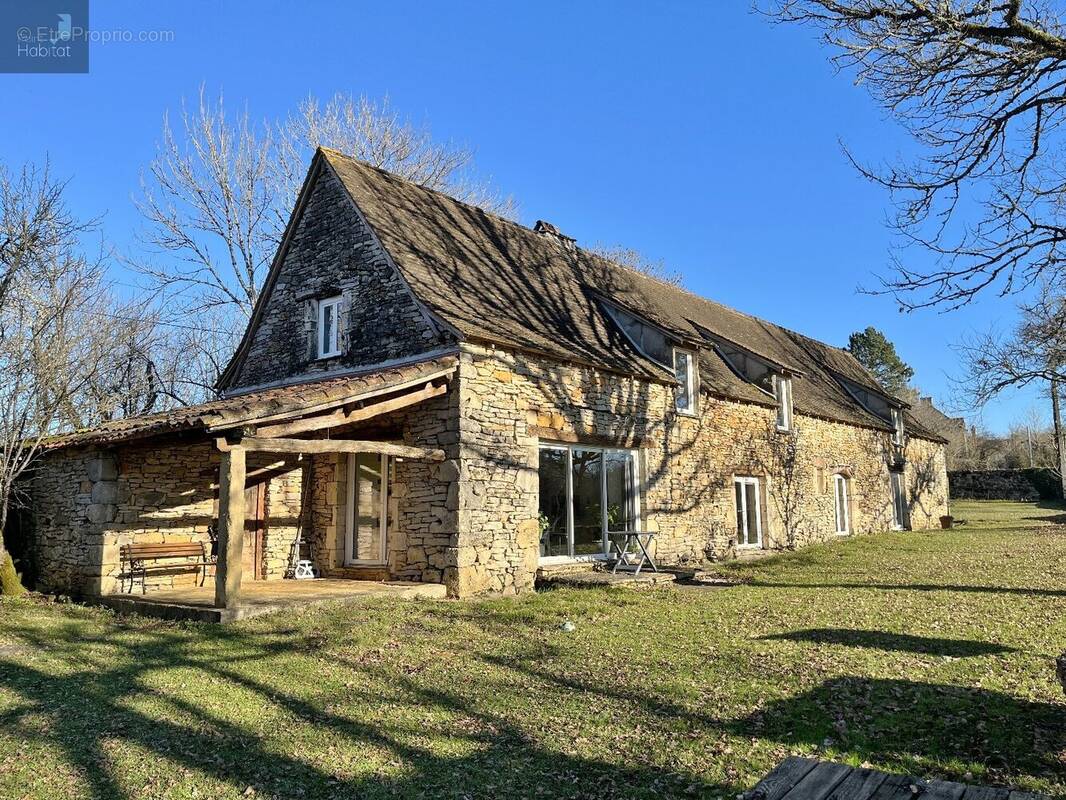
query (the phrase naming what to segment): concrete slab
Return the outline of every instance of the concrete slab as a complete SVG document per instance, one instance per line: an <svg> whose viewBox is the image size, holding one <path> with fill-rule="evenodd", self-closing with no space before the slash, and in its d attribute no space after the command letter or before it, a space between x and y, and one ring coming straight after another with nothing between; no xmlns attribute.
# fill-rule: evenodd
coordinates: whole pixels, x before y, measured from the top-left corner
<svg viewBox="0 0 1066 800"><path fill-rule="evenodd" d="M283 611L287 608L333 602L353 602L369 596L385 596L409 599L417 598L440 599L446 597L446 586L439 584L387 581L318 579L300 580L251 581L242 585L240 606L226 610L215 606L213 585L201 587L197 586L155 591L145 595L123 594L102 596L92 601L123 614L137 614L163 619L208 622L228 622Z"/></svg>

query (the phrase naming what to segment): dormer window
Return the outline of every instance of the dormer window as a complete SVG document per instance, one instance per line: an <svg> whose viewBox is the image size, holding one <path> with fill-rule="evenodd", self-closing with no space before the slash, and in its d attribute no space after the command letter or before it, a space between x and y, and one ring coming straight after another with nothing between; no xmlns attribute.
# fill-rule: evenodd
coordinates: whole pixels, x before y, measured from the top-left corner
<svg viewBox="0 0 1066 800"><path fill-rule="evenodd" d="M792 430L793 407L792 396L792 378L780 373L773 376L774 395L778 405L776 422L778 431L787 432Z"/></svg>
<svg viewBox="0 0 1066 800"><path fill-rule="evenodd" d="M893 443L898 446L903 446L905 441L904 418L902 409L893 407L891 410L891 419L893 427Z"/></svg>
<svg viewBox="0 0 1066 800"><path fill-rule="evenodd" d="M340 326L339 317L341 305L341 297L338 296L318 301L317 333L317 358L328 358L340 355Z"/></svg>
<svg viewBox="0 0 1066 800"><path fill-rule="evenodd" d="M675 399L676 410L680 413L691 415L696 415L696 396L695 365L694 354L690 351L674 349L673 354L675 376L679 384Z"/></svg>
<svg viewBox="0 0 1066 800"><path fill-rule="evenodd" d="M657 326L646 321L610 303L602 302L602 306L638 351L650 359L668 368L671 364L671 346L666 332Z"/></svg>

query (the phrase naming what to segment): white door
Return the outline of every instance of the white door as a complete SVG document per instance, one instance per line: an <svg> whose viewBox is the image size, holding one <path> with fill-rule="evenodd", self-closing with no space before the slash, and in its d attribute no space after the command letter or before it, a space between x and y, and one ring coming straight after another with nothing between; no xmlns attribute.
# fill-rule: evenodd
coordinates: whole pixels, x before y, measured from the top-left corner
<svg viewBox="0 0 1066 800"><path fill-rule="evenodd" d="M388 456L371 453L349 454L348 462L347 511L345 545L345 565L384 564L386 559L387 508L388 492Z"/></svg>
<svg viewBox="0 0 1066 800"><path fill-rule="evenodd" d="M835 510L836 524L836 534L845 535L850 532L850 526L848 502L848 493L847 480L843 475L837 474L834 478Z"/></svg>
<svg viewBox="0 0 1066 800"><path fill-rule="evenodd" d="M890 473L890 478L893 508L893 526L897 529L904 529L906 526L906 501L904 481L904 475L902 472L894 471Z"/></svg>
<svg viewBox="0 0 1066 800"><path fill-rule="evenodd" d="M735 481L735 497L737 517L737 543L739 547L760 547L762 543L761 538L761 515L758 479L753 477L737 477Z"/></svg>

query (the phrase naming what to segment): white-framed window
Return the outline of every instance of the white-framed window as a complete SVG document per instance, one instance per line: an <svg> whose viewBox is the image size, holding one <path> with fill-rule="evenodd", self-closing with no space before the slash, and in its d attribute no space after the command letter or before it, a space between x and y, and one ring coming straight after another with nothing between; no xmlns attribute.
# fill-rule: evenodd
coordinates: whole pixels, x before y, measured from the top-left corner
<svg viewBox="0 0 1066 800"><path fill-rule="evenodd" d="M340 345L340 324L341 296L320 300L318 304L317 327L317 358L323 358L335 357L341 354Z"/></svg>
<svg viewBox="0 0 1066 800"><path fill-rule="evenodd" d="M675 376L679 384L676 395L675 405L678 412L689 415L696 415L697 388L694 352L675 348L673 354Z"/></svg>
<svg viewBox="0 0 1066 800"><path fill-rule="evenodd" d="M904 473L901 471L894 470L890 472L890 482L893 511L893 528L897 530L902 530L906 528L907 524L906 491L905 486Z"/></svg>
<svg viewBox="0 0 1066 800"><path fill-rule="evenodd" d="M734 483L737 521L737 547L761 547L762 543L761 513L760 504L759 479L754 477L734 477Z"/></svg>
<svg viewBox="0 0 1066 800"><path fill-rule="evenodd" d="M539 520L541 561L606 558L610 545L608 531L640 530L639 481L637 452L633 450L546 443L539 446Z"/></svg>
<svg viewBox="0 0 1066 800"><path fill-rule="evenodd" d="M347 506L344 551L345 565L385 564L386 554L389 458L379 453L353 453L348 455Z"/></svg>
<svg viewBox="0 0 1066 800"><path fill-rule="evenodd" d="M891 410L891 418L893 426L893 443L901 447L905 442L904 417L901 409L893 407Z"/></svg>
<svg viewBox="0 0 1066 800"><path fill-rule="evenodd" d="M839 474L835 474L833 480L834 487L835 517L835 532L839 535L845 535L850 534L849 503L848 482L846 476Z"/></svg>
<svg viewBox="0 0 1066 800"><path fill-rule="evenodd" d="M777 429L784 432L791 431L793 418L792 383L791 377L781 374L774 374L774 394L777 401Z"/></svg>

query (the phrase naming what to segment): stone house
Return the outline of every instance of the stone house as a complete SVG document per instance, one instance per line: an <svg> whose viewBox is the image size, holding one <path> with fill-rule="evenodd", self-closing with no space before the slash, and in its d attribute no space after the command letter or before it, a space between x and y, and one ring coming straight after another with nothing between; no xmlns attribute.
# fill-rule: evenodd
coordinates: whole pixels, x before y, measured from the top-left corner
<svg viewBox="0 0 1066 800"><path fill-rule="evenodd" d="M194 407L116 422L55 438L26 484L25 534L41 587L93 595L127 589L120 552L124 543L216 541L218 604L236 604L241 581L290 576L296 558L310 559L323 576L443 583L452 597L531 590L538 570L606 560L613 531L652 530L659 564L696 564L761 549L790 548L836 536L936 526L948 502L943 440L923 426L846 352L629 270L582 249L547 222L528 229L329 150L317 151L249 326L219 383L222 399ZM151 577L147 589L204 579L192 564Z"/></svg>

